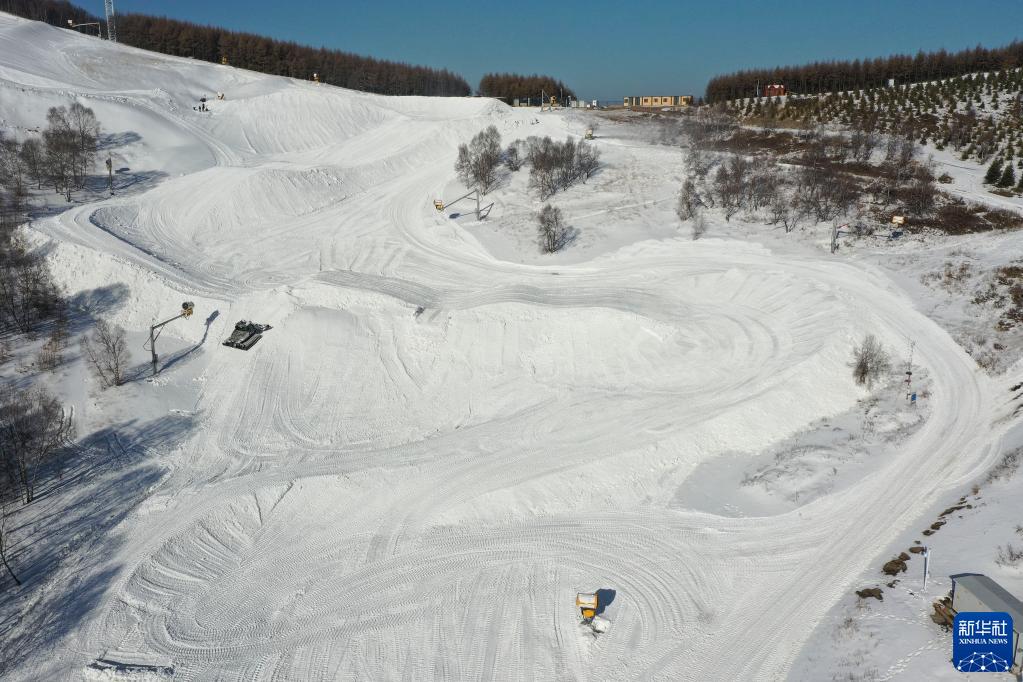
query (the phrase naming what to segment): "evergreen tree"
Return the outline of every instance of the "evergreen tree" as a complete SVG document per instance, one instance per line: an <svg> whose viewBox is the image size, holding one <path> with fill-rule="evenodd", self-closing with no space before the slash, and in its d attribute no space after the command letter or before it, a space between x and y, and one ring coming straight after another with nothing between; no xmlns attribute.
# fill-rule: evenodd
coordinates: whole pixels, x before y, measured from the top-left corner
<svg viewBox="0 0 1023 682"><path fill-rule="evenodd" d="M984 177L984 184L993 184L999 181L1002 174L1002 162L1000 158L995 158Z"/></svg>
<svg viewBox="0 0 1023 682"><path fill-rule="evenodd" d="M998 188L1007 188L1011 187L1015 184L1016 180L1014 169L1012 165L1010 163L1004 167L1004 170L997 184Z"/></svg>

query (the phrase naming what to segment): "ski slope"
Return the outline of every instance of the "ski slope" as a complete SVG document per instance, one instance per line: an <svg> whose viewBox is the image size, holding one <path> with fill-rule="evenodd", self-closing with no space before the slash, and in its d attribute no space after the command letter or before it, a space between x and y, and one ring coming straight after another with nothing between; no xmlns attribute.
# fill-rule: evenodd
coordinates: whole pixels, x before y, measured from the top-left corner
<svg viewBox="0 0 1023 682"><path fill-rule="evenodd" d="M139 510L119 526L107 560L111 577L79 626L54 648L37 652L16 680L101 677L96 660L134 661L120 675L190 680L317 679L782 679L817 622L894 537L928 507L934 495L966 481L999 454L990 387L971 359L878 270L805 251L777 252L749 242L669 236L680 157L602 129L597 139L606 167L591 183L558 197L587 213L585 248L548 258L492 247L471 215L438 214L431 201L463 193L452 172L456 145L492 123L506 141L533 134L578 135L586 126L569 114L514 110L487 99L387 98L147 53L0 15L0 66L0 121L16 132L40 125L47 107L77 98L94 109L108 134L122 192L34 222L33 229L54 241L53 268L71 293L124 282L131 294L112 317L134 332L188 298L218 339L241 317L275 326L248 354L213 345L188 360L200 375L195 427L159 457L168 472ZM755 452L823 417L847 410L865 395L849 377L849 349L868 331L898 349L910 337L935 384L929 421L856 484L774 517L724 517L693 510L676 493L697 466L727 454ZM609 632L596 639L578 627L575 592L614 589ZM498 232L538 206L530 194L506 189L495 192L486 228ZM195 343L205 330L193 320L165 331ZM199 96L217 93L208 115L192 110ZM146 400L160 402L163 382L146 384Z"/></svg>

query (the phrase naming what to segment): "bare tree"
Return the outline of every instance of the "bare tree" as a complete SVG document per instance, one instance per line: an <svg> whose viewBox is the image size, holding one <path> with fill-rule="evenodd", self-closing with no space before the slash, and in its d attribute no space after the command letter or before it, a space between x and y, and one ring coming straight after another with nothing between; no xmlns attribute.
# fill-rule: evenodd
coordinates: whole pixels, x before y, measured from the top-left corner
<svg viewBox="0 0 1023 682"><path fill-rule="evenodd" d="M570 187L578 176L576 166L576 144L572 137L568 136L562 144L553 146L552 150L555 155L555 171L556 181L558 188L563 189Z"/></svg>
<svg viewBox="0 0 1023 682"><path fill-rule="evenodd" d="M547 253L554 253L561 249L565 244L567 233L561 210L549 204L545 204L537 214L538 231L542 250Z"/></svg>
<svg viewBox="0 0 1023 682"><path fill-rule="evenodd" d="M854 348L852 366L854 378L857 384L864 385L870 388L890 371L891 367L890 356L876 337L869 333L859 345Z"/></svg>
<svg viewBox="0 0 1023 682"><path fill-rule="evenodd" d="M17 390L13 387L6 387L0 391L0 462L4 467L8 481L20 489L22 499L26 504L35 500L36 488L42 468L50 462L70 444L74 436L74 428L71 414L51 395L40 387L26 392Z"/></svg>
<svg viewBox="0 0 1023 682"><path fill-rule="evenodd" d="M504 154L504 162L508 169L513 172L518 171L524 162L520 153L521 141L517 141L509 145Z"/></svg>
<svg viewBox="0 0 1023 682"><path fill-rule="evenodd" d="M592 176L599 167L599 160L600 154L599 150L584 141L579 141L575 148L575 153L574 168L576 176L582 178L584 182Z"/></svg>
<svg viewBox="0 0 1023 682"><path fill-rule="evenodd" d="M496 182L497 172L501 157L500 135L495 126L491 125L476 135L469 144L471 176L473 183L483 194L487 194Z"/></svg>
<svg viewBox="0 0 1023 682"><path fill-rule="evenodd" d="M86 337L82 342L82 347L88 363L94 374L104 388L124 384L124 372L129 361L128 350L124 331L120 326L108 324L105 320L100 319L95 322L95 329L91 337Z"/></svg>
<svg viewBox="0 0 1023 682"><path fill-rule="evenodd" d="M692 218L692 236L693 240L699 240L706 232L706 223L702 211L697 211Z"/></svg>
<svg viewBox="0 0 1023 682"><path fill-rule="evenodd" d="M548 137L542 138L530 138L529 153L528 158L531 165L530 176L530 186L537 190L541 199L545 199L555 193L558 188L558 181L557 166L561 156L556 149L557 145Z"/></svg>
<svg viewBox="0 0 1023 682"><path fill-rule="evenodd" d="M94 166L98 149L97 145L100 132L100 125L92 109L84 106L77 102L73 102L68 111L68 120L75 143L75 183L80 190L85 184L85 179Z"/></svg>
<svg viewBox="0 0 1023 682"><path fill-rule="evenodd" d="M680 192L676 207L676 212L680 220L684 222L692 218L704 204L699 192L695 184L690 178L684 181Z"/></svg>
<svg viewBox="0 0 1023 682"><path fill-rule="evenodd" d="M455 167L456 174L461 182L468 187L472 185L472 164L470 158L470 154L468 145L463 143L459 145L457 152L457 157Z"/></svg>
<svg viewBox="0 0 1023 682"><path fill-rule="evenodd" d="M14 571L10 563L8 555L8 549L10 542L10 532L8 529L7 522L12 510L12 504L5 491L0 487L0 559L11 578L14 580L15 584L20 586L22 583Z"/></svg>
<svg viewBox="0 0 1023 682"><path fill-rule="evenodd" d="M552 141L550 137L531 137L526 140L527 152L526 157L531 166L530 175L530 187L537 190L541 200L548 198L560 189L569 188L577 179L590 177L599 166L599 154L595 149L584 141L576 142L571 136L562 143Z"/></svg>
<svg viewBox="0 0 1023 682"><path fill-rule="evenodd" d="M20 155L19 146L14 140L6 139L0 133L0 241L8 239L13 233L13 229L24 221L27 207L27 191L24 181L26 170L24 162Z"/></svg>
<svg viewBox="0 0 1023 682"><path fill-rule="evenodd" d="M783 192L779 192L774 198L770 205L770 224L782 224L786 233L791 232L798 224L802 216L795 202Z"/></svg>
<svg viewBox="0 0 1023 682"><path fill-rule="evenodd" d="M25 140L21 146L20 155L27 174L36 184L37 189L42 189L43 184L47 178L45 164L46 160L45 151L41 142L38 138L32 137Z"/></svg>
<svg viewBox="0 0 1023 682"><path fill-rule="evenodd" d="M935 184L933 177L926 174L918 174L902 192L902 196L908 209L914 214L919 215L929 213L934 209L938 190Z"/></svg>
<svg viewBox="0 0 1023 682"><path fill-rule="evenodd" d="M715 172L713 183L713 191L725 214L726 221L742 209L749 175L749 162L740 156L734 155Z"/></svg>
<svg viewBox="0 0 1023 682"><path fill-rule="evenodd" d="M75 188L78 166L78 146L65 107L50 107L47 116L48 126L43 133L46 152L46 173L56 192L64 195L66 200L70 203L72 192Z"/></svg>
<svg viewBox="0 0 1023 682"><path fill-rule="evenodd" d="M61 304L60 294L45 263L39 254L29 249L20 235L9 233L0 235L0 329L12 328L22 332L32 331L41 321L54 315Z"/></svg>

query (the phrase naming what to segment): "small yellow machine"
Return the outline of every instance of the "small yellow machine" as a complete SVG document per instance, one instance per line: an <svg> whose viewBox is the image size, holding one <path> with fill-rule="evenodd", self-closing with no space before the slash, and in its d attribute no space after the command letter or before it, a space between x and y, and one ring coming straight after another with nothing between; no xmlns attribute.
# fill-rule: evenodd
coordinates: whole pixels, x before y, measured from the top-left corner
<svg viewBox="0 0 1023 682"><path fill-rule="evenodd" d="M584 622L589 622L596 616L596 612L598 608L598 596L594 593L577 593L576 604L580 611Z"/></svg>
<svg viewBox="0 0 1023 682"><path fill-rule="evenodd" d="M585 132L585 139L588 140L592 140L593 138L593 130L592 128L588 128Z"/></svg>
<svg viewBox="0 0 1023 682"><path fill-rule="evenodd" d="M550 106L552 109L559 104L558 103L557 97L552 95L550 98Z"/></svg>
<svg viewBox="0 0 1023 682"><path fill-rule="evenodd" d="M443 200L437 199L438 200L434 200L434 205L436 210L439 211L443 211L445 207Z"/></svg>
<svg viewBox="0 0 1023 682"><path fill-rule="evenodd" d="M582 617L581 625L587 626L592 632L595 638L598 634L607 632L610 625L609 621L597 614L599 607L599 598L597 593L577 593L576 601L576 605L579 610Z"/></svg>

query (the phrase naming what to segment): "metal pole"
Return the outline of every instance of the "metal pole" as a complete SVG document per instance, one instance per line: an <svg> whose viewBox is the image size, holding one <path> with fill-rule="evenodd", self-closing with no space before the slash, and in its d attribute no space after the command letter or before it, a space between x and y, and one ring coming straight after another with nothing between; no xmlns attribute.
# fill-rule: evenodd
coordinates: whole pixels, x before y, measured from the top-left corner
<svg viewBox="0 0 1023 682"><path fill-rule="evenodd" d="M158 357L155 348L155 342L154 333L157 326L151 326L149 339L151 354L152 370L153 376L156 376L158 372L158 365L157 367Z"/></svg>
<svg viewBox="0 0 1023 682"><path fill-rule="evenodd" d="M479 221L480 219L480 193L478 189L475 191L476 205L476 220Z"/></svg>
<svg viewBox="0 0 1023 682"><path fill-rule="evenodd" d="M108 158L106 161L106 166L108 170L108 187L111 197L114 193L113 187L112 168L112 157L108 156Z"/></svg>
<svg viewBox="0 0 1023 682"><path fill-rule="evenodd" d="M912 364L915 345L915 341L911 341L910 352L907 365L906 376L907 398L911 400L912 388Z"/></svg>
<svg viewBox="0 0 1023 682"><path fill-rule="evenodd" d="M923 554L924 566L923 583L923 587L922 589L926 590L928 574L929 572L929 564L930 552L929 547L925 547Z"/></svg>

